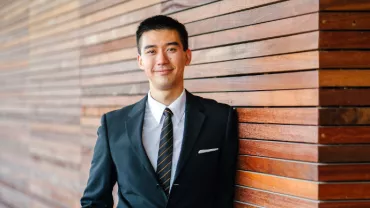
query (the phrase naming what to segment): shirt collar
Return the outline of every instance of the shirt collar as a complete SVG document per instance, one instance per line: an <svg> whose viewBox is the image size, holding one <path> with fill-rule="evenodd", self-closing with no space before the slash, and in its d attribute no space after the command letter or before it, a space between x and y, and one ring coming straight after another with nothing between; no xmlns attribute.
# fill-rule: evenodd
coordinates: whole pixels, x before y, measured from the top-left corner
<svg viewBox="0 0 370 208"><path fill-rule="evenodd" d="M163 113L164 109L167 107L173 112L173 120L176 125L179 123L183 116L185 111L186 96L185 89L184 89L180 96L168 106L165 106L165 105L159 102L152 98L152 97L149 90L148 95L148 105L151 112L158 124L160 123Z"/></svg>

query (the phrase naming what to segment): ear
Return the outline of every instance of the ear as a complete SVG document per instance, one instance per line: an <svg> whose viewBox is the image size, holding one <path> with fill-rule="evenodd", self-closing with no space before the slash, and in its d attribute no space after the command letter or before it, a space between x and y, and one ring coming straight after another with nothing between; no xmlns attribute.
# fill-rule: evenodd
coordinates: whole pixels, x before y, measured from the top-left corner
<svg viewBox="0 0 370 208"><path fill-rule="evenodd" d="M192 57L192 53L190 49L187 49L186 52L186 60L185 64L186 66L190 64Z"/></svg>
<svg viewBox="0 0 370 208"><path fill-rule="evenodd" d="M143 62L142 58L140 54L139 55L138 53L137 58L138 65L140 69L144 70L144 67L142 62Z"/></svg>

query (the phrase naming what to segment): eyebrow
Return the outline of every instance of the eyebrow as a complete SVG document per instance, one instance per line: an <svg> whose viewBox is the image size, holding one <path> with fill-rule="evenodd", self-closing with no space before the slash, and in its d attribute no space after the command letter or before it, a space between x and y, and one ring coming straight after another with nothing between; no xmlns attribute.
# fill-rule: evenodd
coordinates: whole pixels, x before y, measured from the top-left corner
<svg viewBox="0 0 370 208"><path fill-rule="evenodd" d="M166 46L173 45L180 46L180 44L179 43L175 41L176 42L172 42L166 43ZM144 50L151 48L154 48L158 46L155 45L148 45L144 47Z"/></svg>

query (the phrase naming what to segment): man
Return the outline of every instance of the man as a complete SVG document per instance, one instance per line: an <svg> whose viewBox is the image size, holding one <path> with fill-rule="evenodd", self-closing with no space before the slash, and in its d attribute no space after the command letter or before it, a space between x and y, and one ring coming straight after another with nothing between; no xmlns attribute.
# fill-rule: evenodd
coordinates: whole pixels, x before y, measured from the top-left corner
<svg viewBox="0 0 370 208"><path fill-rule="evenodd" d="M81 201L82 208L92 207L96 208L113 206L112 191L114 184L118 182L118 208L228 208L233 207L234 183L237 154L237 120L235 111L228 105L193 95L184 89L184 83L183 79L185 66L190 64L191 58L191 52L188 48L188 35L184 25L169 17L160 15L149 18L143 21L136 32L138 51L138 65L145 73L149 80L150 91L142 100L134 104L106 114L102 116L101 125L98 130L98 137L93 156L88 183Z"/></svg>

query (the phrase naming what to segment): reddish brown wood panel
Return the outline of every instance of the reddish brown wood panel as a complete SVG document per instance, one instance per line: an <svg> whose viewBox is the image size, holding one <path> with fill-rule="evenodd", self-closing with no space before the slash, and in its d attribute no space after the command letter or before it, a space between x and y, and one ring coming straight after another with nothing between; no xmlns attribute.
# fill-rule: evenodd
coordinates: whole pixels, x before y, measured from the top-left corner
<svg viewBox="0 0 370 208"><path fill-rule="evenodd" d="M369 87L370 85L370 70L341 70L337 69L339 70L320 70L319 75L319 80L320 86L325 87Z"/></svg>
<svg viewBox="0 0 370 208"><path fill-rule="evenodd" d="M285 73L277 74L269 74L250 76L227 77L225 78L213 78L201 79L185 80L185 88L193 92L235 91L245 91L268 90L293 89L298 89L317 88L318 84L318 71L310 71L308 72Z"/></svg>
<svg viewBox="0 0 370 208"><path fill-rule="evenodd" d="M244 156L239 156L238 161L238 167L242 170L257 172L286 177L316 181L318 181L320 175L319 171L319 165L312 163L305 163L293 161L284 160L261 157L242 155ZM346 170L348 169L342 168Z"/></svg>
<svg viewBox="0 0 370 208"><path fill-rule="evenodd" d="M215 2L220 0L185 0L187 1L181 0L170 0L162 3L161 4L161 13L167 15L171 13L179 12L180 11L194 7L199 6L210 3Z"/></svg>
<svg viewBox="0 0 370 208"><path fill-rule="evenodd" d="M319 44L321 49L369 49L370 47L370 32L366 31L329 31L324 31L320 32L320 42Z"/></svg>
<svg viewBox="0 0 370 208"><path fill-rule="evenodd" d="M320 122L319 120L320 125L369 125L370 123L370 109L366 107L364 108L353 108L349 107L347 108L325 108L319 109L319 110L320 117L319 115ZM365 128L358 128L354 127L353 131L359 130L359 131L367 129ZM360 134L367 135L366 131L364 131ZM347 128L343 128L343 130L346 129L350 130L352 128L348 127Z"/></svg>
<svg viewBox="0 0 370 208"><path fill-rule="evenodd" d="M313 201L295 197L291 197L287 195L276 194L258 189L247 187L238 186L235 193L236 197L235 198L240 201L245 202L251 203L256 205L259 207L269 207L273 208L288 207L292 207L313 208L318 208L318 202ZM244 208L243 204L238 204L236 207Z"/></svg>
<svg viewBox="0 0 370 208"><path fill-rule="evenodd" d="M152 15L167 14L185 24L190 36L189 45L193 52L192 64L185 69L185 88L197 95L229 104L238 109L240 146L239 151L235 207L342 208L370 207L370 159L369 78L370 1L364 0L221 0L164 1L160 0L110 0L104 1L84 0L33 1L25 2L19 0L14 2L1 2L0 15L0 94L0 166L6 171L0 171L0 207L29 207L33 208L56 207L79 207L79 199L86 183L101 116L105 113L134 103L147 94L149 87L146 76L137 65L135 31L140 21ZM117 206L117 185L112 192Z"/></svg>
<svg viewBox="0 0 370 208"><path fill-rule="evenodd" d="M318 146L319 153L319 161L322 162L349 162L347 163L354 162L370 162L370 145L366 144L362 145L355 144L353 145L330 145Z"/></svg>
<svg viewBox="0 0 370 208"><path fill-rule="evenodd" d="M319 139L320 143L325 144L351 144L349 143L356 144L356 143L363 144L370 143L370 127L368 126L358 126L354 127L320 127L319 129L319 133L320 137Z"/></svg>
<svg viewBox="0 0 370 208"><path fill-rule="evenodd" d="M131 36L129 37L123 38L115 40L100 44L96 45L89 46L81 49L81 56L85 56L112 51L126 48L130 48L136 46L136 38L135 36Z"/></svg>
<svg viewBox="0 0 370 208"><path fill-rule="evenodd" d="M368 60L368 57L370 57L370 51L358 51L353 50L349 51L320 51L320 68L332 68L336 69L341 68L351 68L355 69L364 68L370 68L370 64Z"/></svg>
<svg viewBox="0 0 370 208"><path fill-rule="evenodd" d="M238 118L240 122L259 123L266 123L287 124L291 124L312 125L317 125L319 116L318 112L319 112L317 108L298 108L300 109L294 108L238 108L237 110L238 114Z"/></svg>
<svg viewBox="0 0 370 208"><path fill-rule="evenodd" d="M343 106L366 106L370 105L370 89L322 89L319 93L320 105L325 106L334 106L338 105Z"/></svg>
<svg viewBox="0 0 370 208"><path fill-rule="evenodd" d="M301 15L316 12L317 10L317 0L290 1L289 1L284 1L273 4L268 5L240 11L210 18L205 19L193 22L187 23L186 26L190 36L213 32L218 31L239 27L257 24ZM249 1L238 1L241 3L252 3ZM268 14L270 15L263 15Z"/></svg>
<svg viewBox="0 0 370 208"><path fill-rule="evenodd" d="M283 194L292 195L305 198L314 199L318 199L318 194L319 186L317 182L313 182L309 181L301 180L275 176L271 175L257 173L246 171L237 171L236 178L236 184L258 189L262 189L267 191L280 193Z"/></svg>
<svg viewBox="0 0 370 208"><path fill-rule="evenodd" d="M370 164L368 163L366 164L338 164L320 165L318 166L319 178L320 181L369 181L370 179Z"/></svg>
<svg viewBox="0 0 370 208"><path fill-rule="evenodd" d="M284 141L295 142L314 143L318 143L318 126L308 126L288 125L266 124L252 124L240 123L239 126L239 137L244 138L258 139L265 140L271 140Z"/></svg>
<svg viewBox="0 0 370 208"><path fill-rule="evenodd" d="M366 0L350 0L352 1L344 0L320 0L320 10L323 11L370 11L370 2Z"/></svg>
<svg viewBox="0 0 370 208"><path fill-rule="evenodd" d="M319 198L322 200L353 200L370 199L370 183L366 182L359 182L357 183L337 183L339 184L332 183L328 183L320 184L319 187L320 191L319 194Z"/></svg>
<svg viewBox="0 0 370 208"><path fill-rule="evenodd" d="M264 141L254 140L240 139L239 146L239 153L243 155L248 155L264 157L277 158L283 159L303 161L310 162L318 162L319 158L319 152L317 146L318 145L310 144L295 143Z"/></svg>
<svg viewBox="0 0 370 208"><path fill-rule="evenodd" d="M344 30L342 31L349 30L369 30L370 28L370 14L366 12L321 12L320 15L319 27L323 30Z"/></svg>

